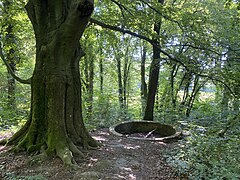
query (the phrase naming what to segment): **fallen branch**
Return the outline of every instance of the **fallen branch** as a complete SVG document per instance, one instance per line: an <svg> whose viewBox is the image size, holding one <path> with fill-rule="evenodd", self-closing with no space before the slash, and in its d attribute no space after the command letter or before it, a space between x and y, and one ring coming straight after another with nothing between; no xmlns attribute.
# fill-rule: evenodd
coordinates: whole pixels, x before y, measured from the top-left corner
<svg viewBox="0 0 240 180"><path fill-rule="evenodd" d="M157 128L156 128L151 131L145 136L144 137L144 138L148 138Z"/></svg>

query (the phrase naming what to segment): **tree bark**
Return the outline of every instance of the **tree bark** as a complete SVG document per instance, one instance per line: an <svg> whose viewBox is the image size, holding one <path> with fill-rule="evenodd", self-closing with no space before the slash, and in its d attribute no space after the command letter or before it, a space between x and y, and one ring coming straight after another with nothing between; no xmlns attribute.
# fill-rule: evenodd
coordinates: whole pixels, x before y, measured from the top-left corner
<svg viewBox="0 0 240 180"><path fill-rule="evenodd" d="M129 55L129 45L128 43L124 58L124 62L123 75L123 99L124 107L124 111L126 111L128 107L128 99L127 94L128 96L129 79L130 75L131 61L131 57ZM125 113L126 115L126 112Z"/></svg>
<svg viewBox="0 0 240 180"><path fill-rule="evenodd" d="M154 44L158 45L157 46L153 46L153 59L151 63L149 76L148 93L147 102L143 119L146 120L153 121L153 117L155 98L156 94L158 85L159 74L160 64L160 52L159 48L160 44L158 39L153 39ZM162 21L161 23L161 21L154 24L154 31L155 31L157 35L159 35ZM158 0L159 3L163 4L164 2L164 0Z"/></svg>
<svg viewBox="0 0 240 180"><path fill-rule="evenodd" d="M119 57L116 57L117 64L117 68L118 84L118 91L119 105L121 109L122 111L124 107L123 98L123 87L122 78L121 65L121 61Z"/></svg>
<svg viewBox="0 0 240 180"><path fill-rule="evenodd" d="M15 150L26 150L31 153L44 149L47 155L57 154L66 165L72 165L77 163L73 160L73 155L83 155L76 146L81 146L86 149L92 146L97 146L97 142L90 136L83 123L81 100L81 88L79 66L79 61L83 53L80 46L79 41L85 29L93 10L93 1L89 0L79 0L75 1L71 0L54 1L30 0L26 7L30 19L33 25L36 39L36 62L31 84L31 106L30 117L26 125L9 140L7 144L16 144Z"/></svg>
<svg viewBox="0 0 240 180"><path fill-rule="evenodd" d="M177 89L176 91L174 86L175 82L175 78L177 74L179 67L175 62L172 66L171 64L171 68L172 68L170 73L170 77L171 89L170 91L172 103L172 107L175 108L176 108L177 97L176 97L174 92L177 92Z"/></svg>
<svg viewBox="0 0 240 180"><path fill-rule="evenodd" d="M142 50L141 65L141 94L142 110L141 109L142 114L143 114L146 107L147 95L147 85L145 79L145 70L146 54L146 48L144 45Z"/></svg>
<svg viewBox="0 0 240 180"><path fill-rule="evenodd" d="M102 53L103 55L101 48L100 50L100 56L99 65L100 79L100 91L102 96L103 92L103 87L104 79L103 76L104 78L103 67L103 62Z"/></svg>

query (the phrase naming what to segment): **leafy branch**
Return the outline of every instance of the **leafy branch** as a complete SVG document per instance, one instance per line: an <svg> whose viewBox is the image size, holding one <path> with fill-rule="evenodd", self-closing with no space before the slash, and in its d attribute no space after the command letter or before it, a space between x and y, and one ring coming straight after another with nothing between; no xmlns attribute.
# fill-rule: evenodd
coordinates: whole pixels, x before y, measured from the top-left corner
<svg viewBox="0 0 240 180"><path fill-rule="evenodd" d="M139 34L136 33L126 29L115 26L109 25L95 19L91 18L90 21L92 23L100 26L104 28L119 32L123 33L124 34L128 34L133 36L144 40L148 42L159 50L162 54L166 55L169 59L180 64L181 65L188 71L192 71L195 75L200 75L198 76L203 77L211 79L211 80L219 82L223 84L230 92L234 97L235 95L235 94L229 86L223 81L211 75L205 75L197 72L192 69L191 69L183 62L175 56L162 49L160 46L155 43L155 41L143 35Z"/></svg>

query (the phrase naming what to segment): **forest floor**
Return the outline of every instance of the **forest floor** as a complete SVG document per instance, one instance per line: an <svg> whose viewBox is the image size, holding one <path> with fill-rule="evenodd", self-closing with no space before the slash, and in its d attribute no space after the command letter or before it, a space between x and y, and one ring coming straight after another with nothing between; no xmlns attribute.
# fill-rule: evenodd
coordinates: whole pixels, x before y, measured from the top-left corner
<svg viewBox="0 0 240 180"><path fill-rule="evenodd" d="M166 161L163 155L174 148L177 148L177 143L175 142L168 143L144 141L122 138L109 134L108 129L102 129L91 132L91 133L94 138L101 142L102 146L96 150L91 150L86 153L86 160L76 158L77 163L79 164L79 168L75 170L65 167L59 158L53 158L43 161L35 160L30 156L23 153L19 154L5 153L4 151L0 152L0 179L29 180L67 180L71 179L76 180L133 180L178 180L183 178L178 177L176 172Z"/></svg>

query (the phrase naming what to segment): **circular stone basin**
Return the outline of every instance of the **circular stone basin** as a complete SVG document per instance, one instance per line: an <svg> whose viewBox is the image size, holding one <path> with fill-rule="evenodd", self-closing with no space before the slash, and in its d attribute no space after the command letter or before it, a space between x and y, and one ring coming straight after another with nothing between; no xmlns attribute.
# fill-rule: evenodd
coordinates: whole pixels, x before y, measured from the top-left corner
<svg viewBox="0 0 240 180"><path fill-rule="evenodd" d="M157 141L166 141L177 138L181 135L182 132L180 128L176 128L170 125L159 123L161 122L145 121L130 121L128 122L124 122L116 125L109 128L109 131L113 134L118 136L123 137L134 139L144 140Z"/></svg>

